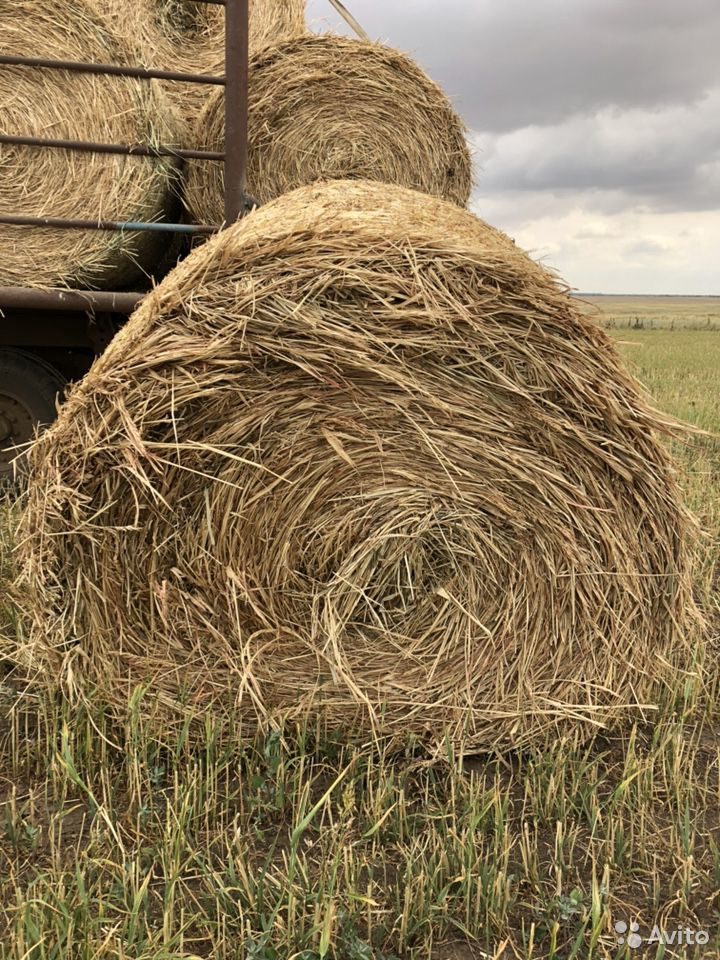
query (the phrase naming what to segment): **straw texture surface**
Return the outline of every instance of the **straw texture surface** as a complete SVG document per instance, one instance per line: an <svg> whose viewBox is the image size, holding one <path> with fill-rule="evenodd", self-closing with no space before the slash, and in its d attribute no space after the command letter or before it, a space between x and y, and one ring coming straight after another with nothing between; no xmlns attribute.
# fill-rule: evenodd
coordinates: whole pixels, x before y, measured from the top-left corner
<svg viewBox="0 0 720 960"><path fill-rule="evenodd" d="M162 219L174 197L174 160L106 155L24 146L0 146L0 210L5 214L90 220L147 221ZM6 65L0 71L0 129L4 134L125 144L172 145L176 138L174 113L158 86L137 80ZM133 281L144 270L149 270L167 244L146 233L120 233L0 226L0 284L7 285L50 286L65 285L120 287ZM0 0L3 51L9 54L98 63L125 63L133 59L130 50L111 34L92 4L82 0L70 4L63 0Z"/></svg>
<svg viewBox="0 0 720 960"><path fill-rule="evenodd" d="M76 697L99 695L122 710L136 684L148 685L157 719L170 726L188 713L231 707L247 718L314 716L359 735L418 735L437 745L447 736L467 749L513 746L557 732L616 723L639 705L652 703L685 649L695 625L688 543L692 523L683 508L660 434L673 429L624 370L609 338L582 313L554 278L499 232L454 206L405 189L366 182L337 182L303 188L263 208L201 247L153 293L72 394L55 425L34 447L29 501L23 522L17 590L30 624L25 659Z"/></svg>
<svg viewBox="0 0 720 960"><path fill-rule="evenodd" d="M225 6L182 0L137 0L133 5L133 17L128 19L126 0L92 0L111 26L135 52L135 58L149 66L181 72L219 76L223 75L225 67ZM256 52L267 46L304 33L305 29L305 0L250 0L250 51ZM197 147L195 129L200 113L217 87L179 82L163 83L164 92L171 99L183 122L181 135L183 146Z"/></svg>
<svg viewBox="0 0 720 960"><path fill-rule="evenodd" d="M263 203L301 186L327 179L370 179L412 188L465 206L472 187L472 166L463 124L445 94L406 55L377 44L329 36L305 37L279 43L252 56L250 71L250 107L248 192ZM223 164L192 162L188 165L187 202L192 215L201 222L218 223L223 219ZM207 150L222 150L224 141L224 101L222 91L215 91L198 121L194 141Z"/></svg>

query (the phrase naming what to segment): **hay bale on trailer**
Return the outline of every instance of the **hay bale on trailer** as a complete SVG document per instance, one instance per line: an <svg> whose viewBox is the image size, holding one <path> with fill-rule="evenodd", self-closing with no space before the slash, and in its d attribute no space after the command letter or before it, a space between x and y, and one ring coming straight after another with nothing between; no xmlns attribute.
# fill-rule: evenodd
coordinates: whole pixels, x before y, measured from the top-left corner
<svg viewBox="0 0 720 960"><path fill-rule="evenodd" d="M219 67L221 73L224 62L224 6L197 2L193 0L143 0L152 7L158 29L175 45L184 50L189 62L196 67L194 73ZM249 5L250 48L256 50L285 38L303 33L305 29L305 0L250 0Z"/></svg>
<svg viewBox="0 0 720 960"><path fill-rule="evenodd" d="M225 66L225 9L222 5L202 3L195 0L139 0L133 18L127 19L125 0L93 0L99 10L108 18L113 30L120 32L126 42L136 48L136 57L147 66L192 74L223 75ZM305 33L305 0L249 0L250 51L255 53L266 46ZM182 140L184 146L195 147L195 125L214 87L178 82L163 84L166 94L173 102L183 120Z"/></svg>
<svg viewBox="0 0 720 960"><path fill-rule="evenodd" d="M370 179L404 186L465 205L469 199L472 183L472 166L463 124L443 91L407 56L382 45L330 36L306 37L285 41L253 55L250 65L249 146L248 192L264 203L291 190L323 179ZM186 199L193 218L209 224L223 221L223 164L191 161L188 165ZM197 123L194 141L205 150L222 150L224 141L224 103L222 91L214 91Z"/></svg>
<svg viewBox="0 0 720 960"><path fill-rule="evenodd" d="M174 161L164 158L117 156L27 146L1 145L0 208L4 214L82 220L152 221L163 219L174 198ZM138 80L22 66L3 66L0 72L0 131L7 135L123 144L172 145L177 133L173 110L157 85ZM69 230L0 225L0 285L51 286L60 285L122 287L153 266L167 244L148 234ZM123 64L133 59L130 52L110 33L90 2L83 0L0 0L1 46L5 54L60 60Z"/></svg>
<svg viewBox="0 0 720 960"><path fill-rule="evenodd" d="M695 623L686 515L660 434L672 429L626 373L612 343L545 271L498 231L450 204L399 188L367 182L336 182L301 189L266 206L203 245L153 292L63 407L58 422L34 447L29 499L20 540L21 574L16 586L29 619L28 659L75 695L98 695L122 711L135 684L147 684L164 724L223 703L248 716L321 714L332 726L456 741L471 749L514 745L558 731L615 722L637 705L651 702Z"/></svg>

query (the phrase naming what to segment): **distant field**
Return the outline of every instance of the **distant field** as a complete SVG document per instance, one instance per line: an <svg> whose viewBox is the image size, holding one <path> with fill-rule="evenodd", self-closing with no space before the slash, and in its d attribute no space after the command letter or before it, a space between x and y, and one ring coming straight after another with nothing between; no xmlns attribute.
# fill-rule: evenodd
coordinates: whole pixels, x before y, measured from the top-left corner
<svg viewBox="0 0 720 960"><path fill-rule="evenodd" d="M713 433L720 433L720 330L697 330L660 328L646 329L616 329L609 331L618 343L621 354L632 370L649 391L660 408L683 420Z"/></svg>
<svg viewBox="0 0 720 960"><path fill-rule="evenodd" d="M600 314L603 321L610 327L644 329L706 329L720 331L720 296L707 297L579 295L579 299L586 305L588 312Z"/></svg>

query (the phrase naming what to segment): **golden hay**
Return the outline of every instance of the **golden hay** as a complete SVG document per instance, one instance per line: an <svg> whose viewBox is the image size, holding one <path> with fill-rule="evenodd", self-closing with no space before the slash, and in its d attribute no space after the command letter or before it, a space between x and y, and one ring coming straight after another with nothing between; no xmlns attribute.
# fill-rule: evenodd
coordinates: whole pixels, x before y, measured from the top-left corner
<svg viewBox="0 0 720 960"><path fill-rule="evenodd" d="M224 63L224 10L222 6L199 3L194 0L143 0L155 8L157 25L175 44L182 45L187 38L198 41L203 45L196 48L196 64L220 64L221 70ZM303 33L305 29L305 0L250 0L250 46L254 51L281 39Z"/></svg>
<svg viewBox="0 0 720 960"><path fill-rule="evenodd" d="M206 4L192 0L137 0L132 19L126 16L127 0L92 0L128 44L134 45L136 58L148 66L175 71L220 76L225 72L225 14L223 6ZM257 51L268 45L303 33L305 29L305 0L250 0L250 51ZM162 85L183 119L182 141L184 146L194 147L194 129L198 116L216 87L204 85L170 82Z"/></svg>
<svg viewBox="0 0 720 960"><path fill-rule="evenodd" d="M134 221L162 219L172 197L172 163L165 159L102 155L32 147L1 146L0 151L0 210L7 214L81 219ZM0 130L6 134L127 144L172 144L175 135L171 109L156 85L136 80L22 67L0 67ZM140 272L136 262L149 269L168 243L146 233L119 233L0 226L0 284L43 286L64 285L118 286L132 281ZM129 53L109 34L91 5L83 0L0 0L1 48L9 54L110 63L127 61Z"/></svg>
<svg viewBox="0 0 720 960"><path fill-rule="evenodd" d="M329 36L297 38L261 51L252 58L250 70L249 193L263 203L303 185L330 179L370 179L409 187L465 205L469 198L472 182L471 162L464 127L444 93L406 56L381 45ZM200 222L218 223L223 221L223 164L192 161L188 166L186 196L191 215ZM215 91L198 121L194 141L204 149L222 149L224 141L224 103L222 91Z"/></svg>
<svg viewBox="0 0 720 960"><path fill-rule="evenodd" d="M29 640L23 658L74 696L96 696L122 710L136 684L147 685L164 724L223 704L248 717L321 715L330 726L389 735L414 733L438 745L445 735L469 749L514 745L554 732L616 722L655 696L695 625L687 539L690 528L659 433L674 427L650 407L608 339L547 273L504 235L454 206L404 189L365 182L336 182L297 190L249 216L196 251L152 293L83 382L75 387L56 425L34 446L29 501L22 523L18 593L29 619Z"/></svg>

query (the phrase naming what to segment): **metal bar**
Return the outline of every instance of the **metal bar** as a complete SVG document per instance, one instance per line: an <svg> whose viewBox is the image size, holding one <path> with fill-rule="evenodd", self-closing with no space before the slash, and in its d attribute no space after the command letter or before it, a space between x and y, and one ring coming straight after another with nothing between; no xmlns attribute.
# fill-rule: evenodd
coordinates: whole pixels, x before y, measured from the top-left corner
<svg viewBox="0 0 720 960"><path fill-rule="evenodd" d="M130 292L83 291L67 289L36 290L22 287L0 287L0 308L5 308L69 311L93 311L131 314L146 294Z"/></svg>
<svg viewBox="0 0 720 960"><path fill-rule="evenodd" d="M90 220L8 215L0 215L0 224L15 226L36 226L63 229L72 229L110 231L147 232L199 235L210 235L216 233L219 228L215 226L204 224L189 224L141 222L101 220Z"/></svg>
<svg viewBox="0 0 720 960"><path fill-rule="evenodd" d="M370 41L370 37L343 3L339 0L330 0L332 5L346 22L355 32L360 38L366 41Z"/></svg>
<svg viewBox="0 0 720 960"><path fill-rule="evenodd" d="M65 149L102 154L111 154L152 157L170 157L180 159L192 159L222 161L225 155L221 152L206 151L187 149L178 149L137 144L131 145L98 143L90 141L82 141L19 136L0 134L0 144L43 147Z"/></svg>
<svg viewBox="0 0 720 960"><path fill-rule="evenodd" d="M227 0L225 18L226 40L225 73L226 79L225 94L225 220L228 225L239 219L245 209L245 191L247 171L248 143L248 90L249 68L249 0Z"/></svg>
<svg viewBox="0 0 720 960"><path fill-rule="evenodd" d="M224 77L135 67L104 64L99 64L0 54L0 64L35 67L63 70L74 72L137 78L144 79L160 79L201 84L224 85L226 81Z"/></svg>

